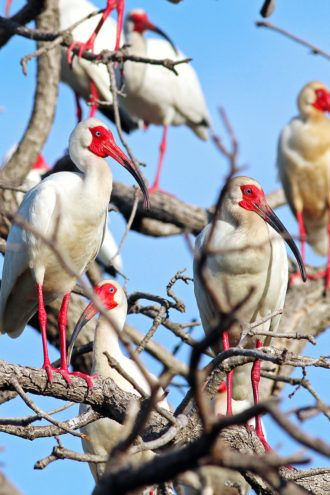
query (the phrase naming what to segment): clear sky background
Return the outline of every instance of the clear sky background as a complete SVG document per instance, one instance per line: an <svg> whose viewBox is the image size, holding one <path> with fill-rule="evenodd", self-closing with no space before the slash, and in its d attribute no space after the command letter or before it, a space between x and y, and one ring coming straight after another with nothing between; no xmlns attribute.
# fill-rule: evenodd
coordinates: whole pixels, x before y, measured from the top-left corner
<svg viewBox="0 0 330 495"><path fill-rule="evenodd" d="M193 65L199 76L210 112L215 132L224 136L217 109L220 105L225 108L239 141L240 148L239 163L248 165L245 173L261 182L266 193L279 187L275 165L277 140L280 130L296 112L296 96L304 84L311 80L320 80L329 85L329 61L319 56L313 55L305 48L277 34L254 26L263 0L185 0L177 6L163 0L126 0L126 9L143 7L153 22L166 32L185 54L193 58ZM186 201L206 208L215 202L228 169L226 162L211 142L203 143L187 128L169 128L167 149L161 186ZM33 464L50 453L55 440L36 440L32 442L2 435L0 445L5 448L0 454L0 461L5 472L26 495L45 495L78 493L84 495L91 493L94 483L87 465L71 461L57 461L42 471L33 471ZM187 275L192 275L192 258L181 235L166 239L153 239L131 232L123 248L124 272L129 277L128 292L138 289L165 296L168 280L180 269L187 267ZM29 62L27 78L21 73L20 58L36 49L33 42L15 36L1 51L0 105L3 109L0 118L0 156L22 137L30 115L35 84L35 61ZM324 0L278 0L272 22L329 51L329 29L330 3ZM73 92L61 83L55 121L43 153L48 163L53 164L67 146L69 135L76 123ZM39 367L42 362L41 336L29 327L17 341L1 336L1 357L11 362ZM155 173L162 130L151 125L146 132L138 131L126 138L136 156L148 165L144 173L151 182ZM192 286L187 287L179 282L176 287L178 294L187 303L187 313L183 315L172 313L172 320L185 322L199 317ZM295 452L298 446L284 435L265 418L269 442L283 455ZM1 416L22 416L30 413L19 399L1 406ZM327 399L325 375L319 370L308 370L308 376L323 399ZM283 394L283 406L285 410L312 402L300 389L292 400L287 399L289 388ZM305 431L323 438L328 427L325 419L319 418L304 425ZM119 242L126 226L119 214L111 213L111 231ZM277 211L291 233L298 234L297 224L286 206ZM177 341L166 329L160 326L156 338L171 350ZM317 355L328 353L325 334L318 341L317 348L307 345L306 354ZM114 179L133 184L132 177L115 164L111 163ZM130 316L129 321L146 333L151 322L139 316ZM34 398L45 411L57 407L59 402L54 399ZM62 436L65 447L81 450L80 440ZM314 466L327 466L327 459L312 453ZM320 265L324 260L315 256L308 249L307 261ZM158 364L146 357L146 363L155 374L160 370ZM65 418L78 414L76 406L61 417ZM172 392L170 399L175 406L181 397ZM14 13L24 2L16 0L13 6ZM103 8L106 0L97 0L94 5ZM58 358L58 352L52 348L50 359ZM183 350L179 357L187 359L189 351ZM196 329L194 337L202 336L201 330Z"/></svg>

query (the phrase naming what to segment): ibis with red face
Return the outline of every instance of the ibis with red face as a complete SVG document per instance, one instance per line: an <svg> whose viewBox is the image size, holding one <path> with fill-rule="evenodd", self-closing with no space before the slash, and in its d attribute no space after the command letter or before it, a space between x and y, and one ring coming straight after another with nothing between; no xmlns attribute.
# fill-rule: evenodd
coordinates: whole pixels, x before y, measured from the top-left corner
<svg viewBox="0 0 330 495"><path fill-rule="evenodd" d="M194 266L194 289L204 331L207 335L213 328L215 319L219 313L216 309L210 293L206 289L202 281L199 262L199 257L207 245L211 253L207 256L204 273L219 302L221 313L230 313L232 309L246 298L245 302L237 311L235 322L211 348L217 353L239 344L249 348L263 346L262 338L243 337L241 324L255 322L279 309L283 308L287 289L288 273L287 256L283 239L287 242L298 262L304 281L307 275L299 252L292 238L276 215L267 204L264 193L259 183L250 177L240 176L231 179L225 187L218 217L215 221L214 227L210 224L206 226L196 239ZM232 397L236 400L251 400L253 395L255 402L258 402L258 386L260 379L260 361L256 361L251 368L251 363L236 368L227 375L227 415L232 413ZM257 327L263 330L277 331L280 320L280 314ZM256 417L256 431L261 441L268 447L263 435L261 419ZM249 385L251 375L252 389ZM268 338L263 342L268 344Z"/></svg>
<svg viewBox="0 0 330 495"><path fill-rule="evenodd" d="M28 192L25 196L18 211L18 217L30 226L31 230L14 223L9 232L3 270L0 298L0 332L5 333L14 338L19 336L30 319L38 309L43 344L44 358L43 367L51 380L53 371L59 371L67 381L71 382L67 366L66 351L66 331L67 313L71 291L76 282L78 276L83 274L100 249L107 224L107 211L112 188L112 173L104 158L110 156L130 172L138 182L145 196L145 201L148 205L148 193L140 173L116 144L112 135L106 125L96 118L90 118L77 125L71 134L69 142L69 152L72 160L81 172L61 172L49 176ZM52 368L48 356L46 331L47 315L44 305L49 303L58 297L63 298L58 320L59 324L61 351L61 366L59 370ZM38 232L55 244L61 254L69 264L74 273L66 269L56 252L39 237ZM87 378L89 386L92 382Z"/></svg>
<svg viewBox="0 0 330 495"><path fill-rule="evenodd" d="M110 378L124 391L140 396L134 386L115 369L110 366L105 352L115 359L126 373L134 379L141 389L149 395L151 391L148 382L135 362L124 355L120 347L119 338L125 323L127 312L127 300L124 290L116 280L103 280L94 289L97 296L106 308L106 317L100 314L95 330L95 336L93 346L93 356L92 373L100 375L106 378ZM84 451L88 453L106 456L121 438L124 426L109 418L102 418L84 427L82 431L87 437L82 439ZM85 309L75 327L68 349L68 362L69 364L76 339L86 323L98 313L98 309L92 301ZM106 464L95 464L91 463L90 468L95 480L98 481L104 472ZM131 458L133 463L149 460L154 454L148 450L136 454ZM144 494L155 494L155 490L150 489L134 491L135 495ZM159 405L169 411L167 399L161 399ZM86 411L87 405L81 404L80 413ZM151 381L157 381L156 377L148 372Z"/></svg>
<svg viewBox="0 0 330 495"><path fill-rule="evenodd" d="M160 154L157 171L156 178L148 192L159 191L160 174L167 142L167 130L169 125L175 126L186 125L202 140L208 140L208 129L210 125L210 118L202 90L197 76L190 64L184 63L176 66L178 76L165 68L157 65L143 64L127 61L124 65L124 90L125 94L121 99L122 105L130 115L143 120L146 125L151 124L163 126L163 135L160 147ZM125 19L124 28L127 43L129 47L129 53L138 56L159 59L183 60L186 56L178 50L166 34L152 23L144 10L140 9L130 10ZM162 36L166 40L152 39L145 39L144 34L148 29Z"/></svg>
<svg viewBox="0 0 330 495"><path fill-rule="evenodd" d="M322 82L312 81L305 85L298 95L298 103L299 115L291 120L283 129L280 136L278 145L277 166L287 201L298 222L301 245L302 257L305 263L305 242L306 240L317 254L328 257L327 270L317 275L308 275L308 278L317 278L321 276L326 276L326 290L330 287L330 137L330 121L325 112L330 112L330 91Z"/></svg>

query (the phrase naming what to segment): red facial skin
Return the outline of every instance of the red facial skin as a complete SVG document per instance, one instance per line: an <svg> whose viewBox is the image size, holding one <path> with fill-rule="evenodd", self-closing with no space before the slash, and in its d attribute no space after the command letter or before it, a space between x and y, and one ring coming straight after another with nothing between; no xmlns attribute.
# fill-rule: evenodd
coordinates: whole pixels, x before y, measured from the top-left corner
<svg viewBox="0 0 330 495"><path fill-rule="evenodd" d="M134 31L140 33L142 33L147 30L154 30L155 26L150 21L146 13L141 14L135 13L130 16L130 20L133 22L134 26Z"/></svg>
<svg viewBox="0 0 330 495"><path fill-rule="evenodd" d="M318 110L324 112L330 112L330 93L328 92L323 88L319 88L315 90L316 99L315 101L312 105Z"/></svg>
<svg viewBox="0 0 330 495"><path fill-rule="evenodd" d="M254 185L245 185L240 187L243 194L243 199L239 203L239 205L247 210L254 211L260 215L260 211L256 205L259 205L263 207L263 209L270 210L266 202L265 196L263 191Z"/></svg>
<svg viewBox="0 0 330 495"><path fill-rule="evenodd" d="M94 291L98 297L106 307L109 310L114 309L118 304L114 299L117 289L113 284L109 283L105 284L101 285L103 286L96 286L94 287Z"/></svg>
<svg viewBox="0 0 330 495"><path fill-rule="evenodd" d="M93 138L92 142L89 147L90 151L91 151L98 156L104 158L110 155L105 146L106 143L113 142L114 144L114 139L112 133L108 130L101 126L97 126L92 128L89 128Z"/></svg>

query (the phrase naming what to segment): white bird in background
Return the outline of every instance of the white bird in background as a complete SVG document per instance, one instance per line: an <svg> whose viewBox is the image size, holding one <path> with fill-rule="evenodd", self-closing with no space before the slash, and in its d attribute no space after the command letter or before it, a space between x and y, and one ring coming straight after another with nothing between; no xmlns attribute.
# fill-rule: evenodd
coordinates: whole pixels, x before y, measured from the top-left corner
<svg viewBox="0 0 330 495"><path fill-rule="evenodd" d="M241 322L252 323L283 307L287 288L288 272L287 256L282 236L287 242L296 258L304 281L306 277L304 265L294 241L278 218L268 205L261 187L258 182L248 177L240 176L230 180L224 192L219 214L209 248L216 253L208 255L205 266L205 273L220 302L222 312L228 313L249 294L248 299L239 310L237 316L238 320L226 331L222 335L222 340L211 346L216 353L241 344L249 348L262 346L262 342L258 337L246 338L241 342L242 333ZM194 267L194 289L204 331L207 335L213 328L217 313L210 295L205 289L200 276L198 262L200 253L204 250L210 235L212 224L208 224L196 239ZM231 399L240 400L250 399L251 393L249 386L251 364L246 364L230 372L227 377L227 387L228 393L227 414L232 414ZM258 386L260 378L260 361L254 361L251 372L252 389L254 400L258 403ZM259 326L260 330L276 331L280 321L280 314ZM267 449L270 449L263 436L261 418L256 417L256 433ZM266 338L264 344L268 344L270 339Z"/></svg>
<svg viewBox="0 0 330 495"><path fill-rule="evenodd" d="M150 394L149 384L134 361L128 358L122 353L119 343L119 335L124 326L127 313L127 300L123 288L114 280L104 280L95 287L95 292L107 309L107 315L111 323L101 314L96 327L93 348L93 355L92 374L97 374L103 377L110 378L123 390L141 397L137 391L129 381L125 379L122 375L109 365L108 359L104 353L108 352L146 393ZM108 418L102 418L86 426L80 430L92 440L82 439L83 449L88 453L102 455L108 455L112 449L121 438L123 426L115 421ZM96 315L99 311L94 304L90 303L85 309L75 327L68 349L68 363L70 363L74 343L83 327L88 321ZM104 472L106 464L89 464L95 481L98 481ZM132 458L133 462L149 460L154 454L150 451L144 451L136 454ZM169 405L165 398L158 403L164 409L169 410ZM84 412L88 406L81 404L80 413ZM149 373L150 378L154 381L158 380L155 376ZM133 493L137 495L147 492L142 490ZM146 493L155 494L155 491L151 490Z"/></svg>
<svg viewBox="0 0 330 495"><path fill-rule="evenodd" d="M159 182L162 164L166 147L167 131L169 125L175 126L186 125L202 140L208 140L208 129L210 125L210 119L209 114L197 75L191 65L186 63L176 66L177 76L164 67L148 64L139 64L127 61L124 65L124 89L125 95L121 99L121 103L130 115L143 120L146 125L151 124L164 126L163 135L160 147L160 156L155 180L148 192L160 191ZM156 59L168 58L174 60L181 60L186 57L177 50L166 34L152 23L145 12L141 9L130 10L126 17L124 27L126 41L130 47L129 54ZM164 37L166 41L155 39L145 39L144 34L148 29Z"/></svg>
<svg viewBox="0 0 330 495"><path fill-rule="evenodd" d="M118 253L118 247L115 240L107 227L105 231L103 242L97 257L97 261L103 265L107 269L113 270L116 272L122 272L123 268L123 262L120 253ZM35 163L21 186L27 191L31 189L41 181L44 174L50 171L51 167L47 164L43 156L39 155ZM1 163L1 167L5 166L17 148L17 144L14 144L4 156ZM20 205L24 197L24 193L19 191L15 193L17 204Z"/></svg>
<svg viewBox="0 0 330 495"><path fill-rule="evenodd" d="M104 158L110 156L128 170L138 182L148 204L148 194L144 183L139 173L114 141L112 134L102 122L94 118L90 118L77 125L71 134L69 142L69 151L71 159L79 169L81 173L61 172L49 176L26 194L17 215L38 232L50 239L55 235L57 244L64 256L68 258L76 273L82 275L86 270L89 264L96 256L101 246L107 222L107 210L112 188L112 173ZM59 371L67 381L71 383L66 360L66 333L67 312L71 291L77 279L64 268L55 253L33 232L25 229L14 223L9 232L3 270L0 298L0 333L7 333L14 338L19 336L29 320L38 309L43 343L44 359L43 367L47 372L50 381L52 378L52 371ZM49 303L58 297L63 297L58 319L59 323L61 350L61 369L52 370L48 355L46 330L47 316L44 305ZM89 387L91 382L87 376Z"/></svg>
<svg viewBox="0 0 330 495"><path fill-rule="evenodd" d="M79 97L81 97L87 102L92 103L99 99L111 104L113 101L112 93L110 89L110 81L107 69L104 64L97 64L76 56L75 55L70 64L67 58L67 52L63 47L61 50L61 80L72 88L76 95L77 111L78 120L80 121L82 116L81 108L79 102ZM60 24L61 30L68 28L76 22L89 14L98 10L97 7L87 0L59 0L60 20ZM117 24L112 18L107 17L95 40L95 51L98 53L106 49L112 49L115 43ZM72 35L75 43L81 41L85 41L94 30L102 18L102 14L98 14L80 24L73 30ZM138 127L137 121L133 120L121 107L119 109L122 127L126 132L130 132ZM110 120L114 121L114 112L112 107L100 105L99 110ZM90 117L94 116L98 105L92 104L90 113ZM120 39L120 45L124 44L124 39L122 35Z"/></svg>
<svg viewBox="0 0 330 495"><path fill-rule="evenodd" d="M225 468L219 467L215 466L207 466L199 468L196 472L189 472L187 479L191 481L191 484L188 483L183 485L184 495L198 495L202 493L209 495L247 495L250 489L249 485L245 480L242 475L235 471ZM225 382L223 382L220 387L213 401L213 411L215 415L221 416L226 414L227 394ZM232 400L232 408L233 414L237 414L252 406L248 400L239 401ZM249 424L251 424L252 420L249 420Z"/></svg>
<svg viewBox="0 0 330 495"><path fill-rule="evenodd" d="M308 278L318 278L326 275L326 289L330 288L330 194L330 120L324 113L330 111L330 90L321 82L313 81L304 86L298 96L298 102L299 116L295 117L284 127L279 138L277 164L280 179L282 183L286 198L293 213L296 217L299 225L299 233L301 241L301 249L303 261L305 262L305 239L309 243L314 251L321 256L328 256L327 268L325 272L315 275L308 275Z"/></svg>

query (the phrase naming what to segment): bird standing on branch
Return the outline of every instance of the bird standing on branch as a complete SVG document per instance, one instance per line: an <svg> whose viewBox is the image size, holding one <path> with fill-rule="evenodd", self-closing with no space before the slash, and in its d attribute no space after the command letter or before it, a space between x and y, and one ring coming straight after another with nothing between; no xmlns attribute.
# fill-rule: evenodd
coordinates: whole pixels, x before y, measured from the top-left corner
<svg viewBox="0 0 330 495"><path fill-rule="evenodd" d="M324 114L330 111L330 90L321 82L313 81L304 86L298 96L298 102L299 116L293 118L283 129L280 136L278 146L277 166L286 198L293 213L296 217L299 225L302 257L305 263L305 244L306 240L317 254L328 257L327 268L324 272L314 275L308 275L308 278L326 277L326 291L330 286L330 144L330 119Z"/></svg>
<svg viewBox="0 0 330 495"><path fill-rule="evenodd" d="M90 262L94 260L101 246L107 224L107 209L112 189L112 173L104 158L110 156L129 171L138 182L145 196L147 206L149 200L147 190L142 178L138 171L116 144L110 131L102 122L94 118L90 118L77 125L71 134L69 142L69 152L72 160L81 172L60 172L47 177L25 195L17 214L17 218L9 232L3 270L0 298L0 332L15 338L19 336L30 319L38 309L43 344L44 360L42 368L46 370L51 382L53 370L60 372L69 384L71 383L66 356L66 333L67 313L71 292L79 276L83 275ZM47 315L44 305L49 303L58 297L63 298L58 320L59 324L61 351L61 366L59 370L52 368L48 356L46 331ZM89 386L92 386L90 378L85 376ZM55 246L58 252L50 247Z"/></svg>
<svg viewBox="0 0 330 495"><path fill-rule="evenodd" d="M136 63L128 61L124 65L124 87L125 95L121 99L122 104L129 114L143 120L146 125L152 124L163 126L163 135L160 147L160 154L155 181L149 189L149 193L160 191L159 184L161 170L167 143L167 131L169 125L177 126L186 125L202 140L208 140L208 129L210 125L210 117L198 79L194 70L189 64L185 63L175 66L178 75L174 74L166 68L156 65ZM145 12L141 9L135 9L128 13L125 20L124 29L127 42L129 46L129 54L156 59L184 60L185 56L179 52L166 34L152 23ZM166 41L155 39L145 39L144 34L148 29L161 35Z"/></svg>
<svg viewBox="0 0 330 495"><path fill-rule="evenodd" d="M248 177L241 176L231 179L225 187L219 212L214 224L208 224L196 239L194 266L194 289L204 331L207 335L213 328L219 314L230 314L234 307L242 303L235 316L235 322L221 334L221 340L212 345L213 350L217 353L240 344L249 348L263 346L261 338L243 336L241 324L255 322L279 309L283 308L287 288L288 274L288 267L286 250L282 237L287 242L296 258L304 281L307 275L299 252L292 238L278 218L267 204L263 190L258 182ZM256 403L259 399L258 387L260 379L260 361L256 360L251 369L251 364L242 365L227 374L227 414L232 414L232 397L236 400L250 400L251 394L249 383L251 377L253 396ZM260 330L277 331L280 319L280 314L260 325ZM263 434L260 416L256 420L256 433L265 446L269 448ZM203 268L199 260L202 253L208 255ZM214 295L205 287L204 276ZM266 338L263 345L267 345L270 339Z"/></svg>
<svg viewBox="0 0 330 495"><path fill-rule="evenodd" d="M124 391L140 396L133 384L114 368L110 366L106 353L117 361L121 367L147 395L151 395L150 385L138 366L133 360L126 357L120 349L119 338L125 323L127 312L127 300L123 288L114 280L104 280L94 288L97 296L105 306L107 318L101 314L96 326L93 348L93 356L92 373L100 375L106 378L110 378ZM86 453L108 456L112 449L122 438L123 426L110 418L102 418L86 426L81 431L88 437L82 440L83 448ZM98 313L98 308L91 302L85 309L75 327L68 349L68 363L70 363L72 351L76 340L84 325ZM90 468L95 480L98 481L104 472L106 464L96 464L90 463ZM133 463L148 460L155 454L148 450L136 454L131 458ZM141 488L141 491L134 491L134 495L145 494L155 495L155 490L145 491ZM166 399L161 399L158 404L165 409L170 410ZM158 378L148 372L149 381L156 383ZM85 412L87 407L84 403L80 407L80 413Z"/></svg>

